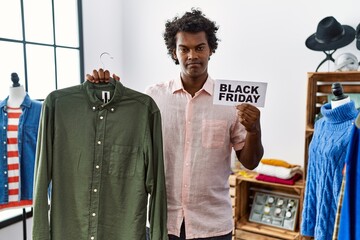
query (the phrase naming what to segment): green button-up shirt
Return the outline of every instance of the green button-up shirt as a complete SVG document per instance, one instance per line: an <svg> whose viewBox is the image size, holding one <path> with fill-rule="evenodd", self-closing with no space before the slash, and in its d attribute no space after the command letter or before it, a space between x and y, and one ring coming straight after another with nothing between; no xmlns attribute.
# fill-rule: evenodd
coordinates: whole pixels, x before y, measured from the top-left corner
<svg viewBox="0 0 360 240"><path fill-rule="evenodd" d="M94 84L89 82L50 93L44 101L40 123L36 157L35 175L33 231L33 240L140 240L145 239L145 232L148 194L150 194L149 213L152 240L167 239L167 210L163 158L161 120L159 109L153 100L148 96L125 87L117 80L107 84ZM50 211L49 208L48 199L50 199Z"/></svg>

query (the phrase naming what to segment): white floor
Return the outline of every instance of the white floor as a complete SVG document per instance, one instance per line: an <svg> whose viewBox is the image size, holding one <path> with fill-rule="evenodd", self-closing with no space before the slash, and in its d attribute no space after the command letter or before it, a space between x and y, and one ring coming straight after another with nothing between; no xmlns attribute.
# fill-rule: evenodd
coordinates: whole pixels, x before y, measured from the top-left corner
<svg viewBox="0 0 360 240"><path fill-rule="evenodd" d="M10 226L0 229L0 240L24 240L23 231L23 222L19 222ZM32 239L31 235L32 223L32 218L30 218L27 220L26 227L27 236L26 240L30 240Z"/></svg>

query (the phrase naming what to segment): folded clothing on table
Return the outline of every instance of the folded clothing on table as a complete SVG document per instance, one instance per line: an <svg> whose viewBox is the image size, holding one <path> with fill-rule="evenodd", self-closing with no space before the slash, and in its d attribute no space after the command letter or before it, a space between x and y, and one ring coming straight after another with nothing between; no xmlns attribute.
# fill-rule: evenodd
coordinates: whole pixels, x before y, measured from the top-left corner
<svg viewBox="0 0 360 240"><path fill-rule="evenodd" d="M271 176L283 179L289 179L293 177L297 173L302 175L302 171L300 166L296 165L295 167L289 168L277 166L270 165L260 162L258 166L253 170L257 172L257 173L269 176Z"/></svg>
<svg viewBox="0 0 360 240"><path fill-rule="evenodd" d="M267 158L265 158L260 161L264 164L275 166L283 167L288 168L292 168L300 165L296 165L290 164L287 162L283 160L279 159Z"/></svg>
<svg viewBox="0 0 360 240"><path fill-rule="evenodd" d="M301 179L302 175L300 173L296 173L294 176L288 179L283 179L275 177L262 174L258 174L256 177L257 180L269 182L284 184L289 185L294 185L297 180Z"/></svg>

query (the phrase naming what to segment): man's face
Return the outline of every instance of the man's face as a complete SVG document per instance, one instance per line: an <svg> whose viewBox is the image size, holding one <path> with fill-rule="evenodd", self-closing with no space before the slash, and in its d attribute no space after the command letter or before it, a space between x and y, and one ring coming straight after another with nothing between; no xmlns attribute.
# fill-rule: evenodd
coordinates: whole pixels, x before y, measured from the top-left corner
<svg viewBox="0 0 360 240"><path fill-rule="evenodd" d="M178 59L181 69L182 76L186 76L192 78L198 78L207 75L207 71L208 61L212 53L209 47L205 32L192 33L186 32L178 32L176 36L176 48L173 54L174 58Z"/></svg>

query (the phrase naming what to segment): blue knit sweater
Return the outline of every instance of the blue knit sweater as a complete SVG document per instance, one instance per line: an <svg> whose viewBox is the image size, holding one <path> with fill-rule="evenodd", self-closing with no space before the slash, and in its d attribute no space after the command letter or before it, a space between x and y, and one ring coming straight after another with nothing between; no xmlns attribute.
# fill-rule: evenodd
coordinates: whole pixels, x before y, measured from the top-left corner
<svg viewBox="0 0 360 240"><path fill-rule="evenodd" d="M313 236L318 240L327 240L332 238L337 207L338 197L342 180L342 172L344 165L348 145L350 139L351 127L358 113L353 101L351 101L332 110L330 103L324 104L321 108L322 118L315 122L314 133L309 146L307 178L304 199L304 204L302 213L301 234L307 236Z"/></svg>

